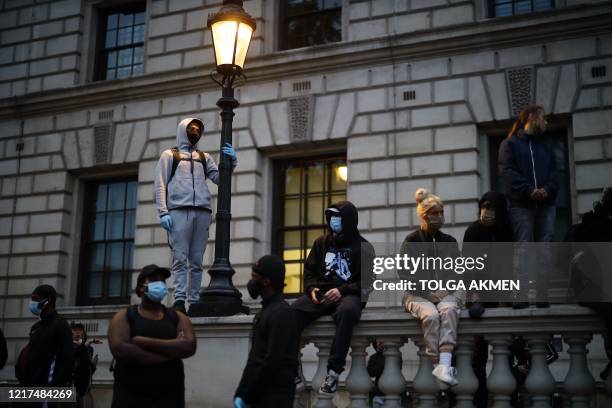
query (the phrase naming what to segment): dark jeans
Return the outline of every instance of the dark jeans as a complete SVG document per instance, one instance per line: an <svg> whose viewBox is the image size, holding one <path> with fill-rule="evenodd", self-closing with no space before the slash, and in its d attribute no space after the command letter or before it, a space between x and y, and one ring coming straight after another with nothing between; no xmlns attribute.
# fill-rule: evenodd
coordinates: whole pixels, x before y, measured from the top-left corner
<svg viewBox="0 0 612 408"><path fill-rule="evenodd" d="M279 408L292 408L294 400L294 393L288 393L286 394L270 394L266 395L257 402L253 403L252 407L255 408L272 408L270 407Z"/></svg>
<svg viewBox="0 0 612 408"><path fill-rule="evenodd" d="M336 325L336 330L331 347L327 368L339 373L343 371L348 350L350 346L354 326L359 322L363 305L359 296L350 295L342 297L340 301L330 305L314 305L308 295L303 295L291 305L296 314L298 328L298 332L301 336L303 329L320 317L326 315L331 315Z"/></svg>
<svg viewBox="0 0 612 408"><path fill-rule="evenodd" d="M515 258L515 275L521 282L521 300L526 300L530 280L536 281L537 301L546 301L546 285L552 274L552 250L544 245L540 245L536 247L519 243L542 242L549 242L553 240L556 210L554 206L548 206L535 209L516 207L510 208L510 216L514 238L516 243Z"/></svg>

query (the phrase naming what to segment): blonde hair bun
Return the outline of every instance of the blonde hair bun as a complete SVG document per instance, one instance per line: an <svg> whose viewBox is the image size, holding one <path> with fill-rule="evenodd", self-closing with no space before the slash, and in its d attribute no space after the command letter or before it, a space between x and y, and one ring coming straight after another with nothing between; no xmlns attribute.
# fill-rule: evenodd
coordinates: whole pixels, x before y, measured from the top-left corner
<svg viewBox="0 0 612 408"><path fill-rule="evenodd" d="M417 204L419 204L428 197L430 196L430 194L427 189L423 188L418 188L415 193L415 200Z"/></svg>

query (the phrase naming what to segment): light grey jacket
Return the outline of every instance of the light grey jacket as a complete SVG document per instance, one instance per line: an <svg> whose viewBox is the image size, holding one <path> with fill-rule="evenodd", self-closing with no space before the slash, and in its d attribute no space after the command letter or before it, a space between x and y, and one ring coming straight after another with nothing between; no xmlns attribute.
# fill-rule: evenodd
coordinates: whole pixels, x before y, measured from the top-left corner
<svg viewBox="0 0 612 408"><path fill-rule="evenodd" d="M206 175L198 153L196 152L197 144L193 146L189 142L186 131L188 124L194 120L199 121L204 129L203 122L197 118L185 118L177 126L176 140L180 155L185 159L180 161L169 184L168 180L172 171L173 155L171 149L167 149L162 153L155 170L155 195L159 216L161 217L173 209L183 207L195 207L202 208L212 211L211 204L211 195L206 182L206 176L217 185L219 181L219 170L214 160L208 153L204 153L206 160ZM232 166L236 167L237 161L233 161Z"/></svg>

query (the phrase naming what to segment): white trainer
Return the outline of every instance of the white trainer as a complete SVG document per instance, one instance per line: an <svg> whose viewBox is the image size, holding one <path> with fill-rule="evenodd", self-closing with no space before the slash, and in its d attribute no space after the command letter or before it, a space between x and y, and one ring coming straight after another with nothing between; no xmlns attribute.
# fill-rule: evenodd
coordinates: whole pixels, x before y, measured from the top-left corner
<svg viewBox="0 0 612 408"><path fill-rule="evenodd" d="M456 378L457 372L456 368L439 364L440 365L436 366L432 372L432 375L436 377L440 381L446 385L451 387L457 385L458 383Z"/></svg>

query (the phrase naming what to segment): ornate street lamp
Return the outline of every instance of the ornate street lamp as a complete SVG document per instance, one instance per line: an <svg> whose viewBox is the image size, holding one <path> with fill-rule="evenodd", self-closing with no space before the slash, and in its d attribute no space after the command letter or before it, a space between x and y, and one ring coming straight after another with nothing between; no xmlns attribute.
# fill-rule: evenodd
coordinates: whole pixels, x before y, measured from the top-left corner
<svg viewBox="0 0 612 408"><path fill-rule="evenodd" d="M212 31L212 35L216 64L216 70L222 79L217 79L211 74L212 79L222 87L222 96L217 103L221 110L222 125L220 146L232 142L232 130L233 110L240 104L234 97L234 81L241 76L251 37L256 28L255 20L242 8L243 0L224 0L223 5L219 12L208 17L208 28ZM227 316L239 313L248 313L248 308L242 305L241 294L233 285L232 278L235 272L229 261L231 206L231 158L221 153L219 168L219 178L216 219L215 252L214 263L208 272L211 278L209 286L201 292L199 303L190 306L189 311L190 316Z"/></svg>

